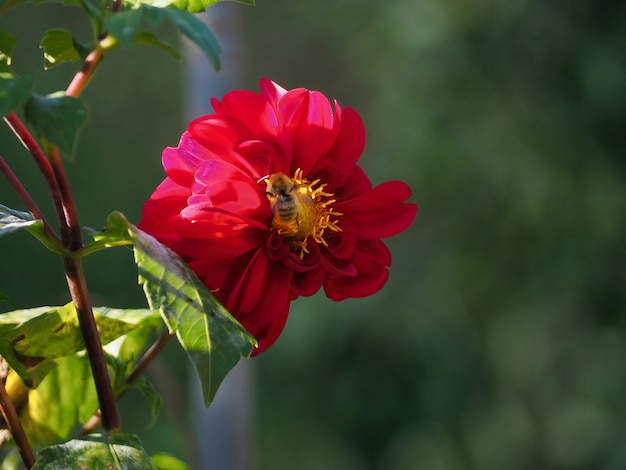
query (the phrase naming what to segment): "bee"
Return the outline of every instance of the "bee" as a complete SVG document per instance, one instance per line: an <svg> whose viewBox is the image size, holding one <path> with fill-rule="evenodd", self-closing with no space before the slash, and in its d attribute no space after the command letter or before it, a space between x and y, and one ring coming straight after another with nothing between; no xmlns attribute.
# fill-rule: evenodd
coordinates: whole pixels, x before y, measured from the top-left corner
<svg viewBox="0 0 626 470"><path fill-rule="evenodd" d="M310 233L315 223L317 211L312 198L308 193L306 187L300 187L290 178L282 173L275 173L264 180L267 183L266 194L269 200L273 216L273 225L279 234L288 237L292 237L297 240L304 240Z"/></svg>

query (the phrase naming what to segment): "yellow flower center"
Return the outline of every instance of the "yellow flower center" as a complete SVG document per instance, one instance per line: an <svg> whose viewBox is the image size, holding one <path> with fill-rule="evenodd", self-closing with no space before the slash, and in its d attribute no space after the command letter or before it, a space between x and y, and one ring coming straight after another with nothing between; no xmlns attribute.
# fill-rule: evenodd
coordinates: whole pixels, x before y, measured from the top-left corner
<svg viewBox="0 0 626 470"><path fill-rule="evenodd" d="M317 244L328 245L324 237L325 231L339 232L343 230L338 226L338 216L344 215L331 207L336 200L333 194L325 191L326 184L319 184L320 179L310 182L304 177L301 169L297 169L292 179L283 173L276 173L264 179L267 185L266 194L270 202L273 216L273 228L277 233L290 241L294 250L298 252L301 260L308 251L307 242L310 236Z"/></svg>

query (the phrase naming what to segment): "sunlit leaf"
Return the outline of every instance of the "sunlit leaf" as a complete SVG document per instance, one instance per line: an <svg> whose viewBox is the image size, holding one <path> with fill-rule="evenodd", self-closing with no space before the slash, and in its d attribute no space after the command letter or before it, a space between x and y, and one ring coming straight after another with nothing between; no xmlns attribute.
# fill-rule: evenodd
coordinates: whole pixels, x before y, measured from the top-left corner
<svg viewBox="0 0 626 470"><path fill-rule="evenodd" d="M46 70L54 66L65 62L69 62L84 59L89 51L88 49L77 42L69 31L62 29L53 29L45 32L44 36L40 42L40 46L43 50Z"/></svg>
<svg viewBox="0 0 626 470"><path fill-rule="evenodd" d="M11 72L11 56L16 43L16 41L13 36L8 33L4 31L0 30L0 72Z"/></svg>
<svg viewBox="0 0 626 470"><path fill-rule="evenodd" d="M226 375L237 363L241 357L248 357L256 341L220 304L182 260L174 253L151 236L141 231L127 221L128 232L134 243L134 251L139 273L139 281L143 286L150 308L154 310L159 310L170 332L175 332L181 344L191 359L198 374L202 386L204 401L207 406L211 403L220 384ZM106 222L116 231L124 219L123 215L113 212Z"/></svg>
<svg viewBox="0 0 626 470"><path fill-rule="evenodd" d="M32 445L47 445L68 437L78 424L82 424L93 415L98 408L98 402L88 357L83 354L79 355L75 354L55 360L57 366L50 371L38 387L27 391L28 399L20 413L20 419ZM18 379L13 376L11 380Z"/></svg>
<svg viewBox="0 0 626 470"><path fill-rule="evenodd" d="M96 434L73 440L66 443L45 448L38 453L38 458L31 470L101 469L130 470L159 470L152 463L141 442L136 435L111 433L106 435Z"/></svg>
<svg viewBox="0 0 626 470"><path fill-rule="evenodd" d="M153 464L160 470L188 470L189 468L185 463L178 459L168 454L164 453L161 453L150 456Z"/></svg>
<svg viewBox="0 0 626 470"><path fill-rule="evenodd" d="M43 225L41 220L34 219L30 213L16 210L0 205L0 236L7 235L15 231L22 229L27 229L37 225L41 226Z"/></svg>
<svg viewBox="0 0 626 470"><path fill-rule="evenodd" d="M9 312L0 315L0 353L31 388L36 386L56 364L56 359L83 350L84 346L82 335L73 302L61 307L43 307ZM134 329L144 321L152 321L156 313L147 309L135 310L126 310L102 308L94 308L94 316L103 344L107 344Z"/></svg>
<svg viewBox="0 0 626 470"><path fill-rule="evenodd" d="M61 91L47 96L32 95L25 106L25 116L27 121L35 130L38 136L55 145L66 155L71 156L78 133L85 122L87 117L87 109L80 99L68 96Z"/></svg>
<svg viewBox="0 0 626 470"><path fill-rule="evenodd" d="M197 13L205 11L208 7L226 0L139 0L138 3L162 8L171 6L193 13ZM255 5L255 0L232 0L232 1L253 6Z"/></svg>
<svg viewBox="0 0 626 470"><path fill-rule="evenodd" d="M32 83L31 79L17 76L12 73L0 71L0 115L5 115L16 109L28 99Z"/></svg>

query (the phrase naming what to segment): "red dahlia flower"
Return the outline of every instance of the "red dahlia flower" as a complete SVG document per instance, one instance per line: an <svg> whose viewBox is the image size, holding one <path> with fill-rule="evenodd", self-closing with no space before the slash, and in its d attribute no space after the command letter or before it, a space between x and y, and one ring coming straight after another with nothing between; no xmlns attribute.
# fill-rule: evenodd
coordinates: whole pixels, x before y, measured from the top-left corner
<svg viewBox="0 0 626 470"><path fill-rule="evenodd" d="M183 135L178 147L164 149L162 161L167 176L144 205L140 227L179 254L223 304L259 342L255 355L268 348L279 336L286 322L290 302L299 296L310 296L323 287L327 296L336 301L370 295L378 291L386 282L391 259L388 249L380 239L394 235L406 229L415 217L418 206L404 202L411 194L407 185L398 181L390 181L373 188L369 179L356 163L365 147L365 130L359 115L351 108L341 109L335 101L334 110L326 97L319 92L302 89L287 90L264 78L260 83L260 95L246 90L229 92L221 101L213 100L214 113L194 120Z"/></svg>

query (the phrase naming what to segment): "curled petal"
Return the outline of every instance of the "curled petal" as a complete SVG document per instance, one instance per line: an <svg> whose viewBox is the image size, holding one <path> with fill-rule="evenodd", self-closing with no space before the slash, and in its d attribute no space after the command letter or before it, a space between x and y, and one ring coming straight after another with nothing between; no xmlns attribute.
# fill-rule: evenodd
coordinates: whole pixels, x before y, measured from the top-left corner
<svg viewBox="0 0 626 470"><path fill-rule="evenodd" d="M391 256L386 246L379 240L361 240L356 255L352 261L353 274L349 275L328 274L324 283L324 290L327 296L333 300L338 301L350 298L359 298L371 295L381 289L387 281L389 273L388 268L391 262Z"/></svg>
<svg viewBox="0 0 626 470"><path fill-rule="evenodd" d="M279 108L278 102L287 92L288 91L273 81L263 77L260 81L260 89L261 95L265 97L270 103L277 112Z"/></svg>

